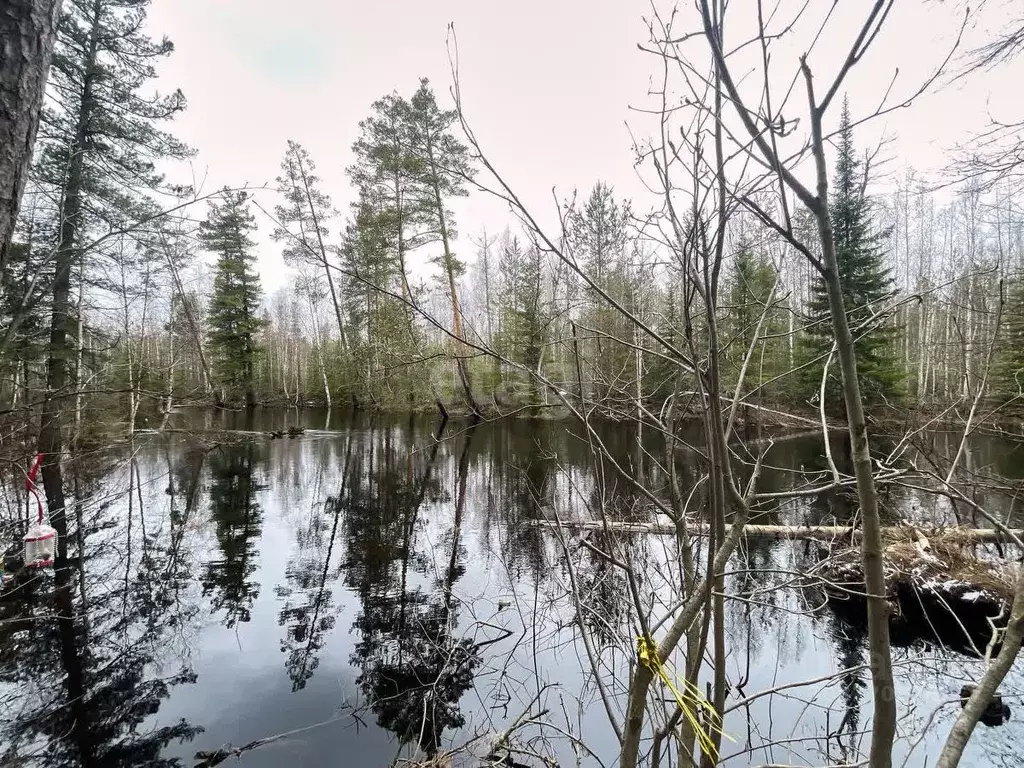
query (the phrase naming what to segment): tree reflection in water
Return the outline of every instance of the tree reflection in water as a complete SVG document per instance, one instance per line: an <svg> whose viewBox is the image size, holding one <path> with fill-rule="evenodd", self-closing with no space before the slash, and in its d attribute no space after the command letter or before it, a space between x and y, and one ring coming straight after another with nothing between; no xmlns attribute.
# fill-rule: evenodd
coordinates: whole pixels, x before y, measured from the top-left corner
<svg viewBox="0 0 1024 768"><path fill-rule="evenodd" d="M210 477L209 504L221 557L208 563L202 580L204 596L211 596L214 612L223 612L225 625L229 627L249 621L251 608L260 593L260 585L252 578L258 566L258 545L261 533L262 511L256 495L266 487L258 482L255 471L259 447L251 441L240 445L223 445L211 452L208 462Z"/></svg>
<svg viewBox="0 0 1024 768"><path fill-rule="evenodd" d="M318 491L322 486L323 464L318 464L313 504L308 517L296 530L297 548L286 569L286 584L277 586L276 595L284 601L277 621L286 630L281 642L281 650L287 654L286 666L293 692L303 689L319 665L319 658L328 634L336 624L336 611L330 586L338 577L337 567L332 573L332 565L340 519L342 514L352 459L353 435L347 436L340 492L320 504Z"/></svg>
<svg viewBox="0 0 1024 768"><path fill-rule="evenodd" d="M671 538L592 532L584 545L531 524L540 506L583 517L601 505L613 516L648 514L644 501L614 471L597 472L585 446L563 426L530 421L453 427L437 441L418 424L367 415L346 422L343 432L288 441L250 440L211 448L169 435L125 450L112 466L94 466L97 478L69 475L72 525L54 575L30 574L0 600L0 766L193 766L196 750L232 759L239 744L253 744L253 764L277 764L268 738L284 733L297 765L328 764L340 745L351 745L366 765L385 765L395 754L378 728L347 730L353 694L366 706L359 722L373 721L421 756L458 748L485 728L503 729L534 699L538 710L560 706L545 692L558 685L557 699L572 703L567 732L584 735L603 760L615 747L585 665L566 664L566 650L587 630L611 693L619 695L636 630L629 584L601 552L613 551L636 567L640 594L664 601L663 580L675 577ZM827 607L818 584L804 578L820 560L816 546L749 537L728 568L726 626L735 709L727 719L727 732L738 741L730 765L773 761L768 743L800 739L794 753L809 764L860 759L871 701L864 670L836 676L819 690L756 696L780 683L864 665L864 634ZM899 694L925 706L954 694L977 662L932 646L935 675L921 674L922 649L908 648ZM763 508L759 522L848 522L856 510L834 494ZM777 450L761 483L767 492L793 488L796 467L819 469L820 447L789 442ZM635 437L610 429L607 439L623 462L658 486L655 463L636 453ZM986 758L1017 737L1012 724L982 742ZM572 757L553 736L545 753L568 765ZM578 602L565 596L570 564L580 593ZM679 480L686 488L700 485L684 460ZM671 661L678 674L686 674L689 660L681 653ZM185 744L201 727L210 729L194 749ZM533 730L517 744L530 749L540 743Z"/></svg>
<svg viewBox="0 0 1024 768"><path fill-rule="evenodd" d="M440 496L435 474L440 444L435 442L421 467L413 456L403 463L390 433L383 438L380 454L370 453L368 465L354 470L346 522L351 566L347 580L360 596L361 610L354 625L361 634L351 661L362 670L357 681L380 725L396 734L403 743L415 742L427 755L437 753L445 729L461 727L465 721L458 704L461 697L472 685L474 673L481 661L475 641L456 637L458 600L453 597L453 587L463 573L461 536L466 504L469 458L474 429L462 437L447 565L439 578L430 579L430 558L416 554L421 508L427 495Z"/></svg>
<svg viewBox="0 0 1024 768"><path fill-rule="evenodd" d="M97 505L91 499L76 499L80 528L69 540L59 540L53 573L26 572L0 602L0 686L4 686L5 713L0 732L0 764L112 768L144 765L165 768L181 763L161 756L170 742L192 739L201 729L181 720L169 725L154 726L151 719L176 684L195 682L195 676L186 664L168 677L155 675L159 655L171 632L176 632L195 613L195 605L171 596L188 576L188 565L179 548L178 530L191 510L182 508L175 487L176 472L169 466L170 536L159 536L145 525L138 468L132 459L126 472L129 521L137 531L127 549L137 548L137 558L126 557L123 537L119 543L103 533L116 528L109 514L97 514ZM85 489L89 484L75 482L75 488Z"/></svg>

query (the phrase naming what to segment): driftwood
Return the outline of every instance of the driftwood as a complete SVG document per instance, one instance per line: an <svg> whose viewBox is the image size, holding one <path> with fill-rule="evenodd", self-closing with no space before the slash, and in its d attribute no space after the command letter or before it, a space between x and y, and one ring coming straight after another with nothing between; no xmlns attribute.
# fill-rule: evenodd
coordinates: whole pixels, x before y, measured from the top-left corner
<svg viewBox="0 0 1024 768"><path fill-rule="evenodd" d="M996 529L975 529L955 527L929 530L896 526L882 527L883 538L913 540L924 552L930 549L929 539L938 537L955 538L965 543L1006 543L1013 540L1005 533ZM754 537L827 541L846 537L859 541L860 529L847 526L803 525L769 525L748 523L744 527L744 535ZM657 535L675 535L677 526L666 516L659 515L656 522L632 522L591 520L583 521L572 521L536 520L536 524L541 527L555 529L560 527L574 531L606 531L612 533L643 533ZM710 532L707 523L691 523L687 524L689 536L706 536ZM1024 530L1018 529L1010 532L1015 536L1024 538Z"/></svg>
<svg viewBox="0 0 1024 768"><path fill-rule="evenodd" d="M246 753L257 748L280 741L292 736L326 725L339 722L342 718L336 717L325 721L302 727L271 736L257 739L239 747L233 747L229 745L225 745L220 748L212 750L200 750L195 753L194 757L197 762L194 768L212 768L219 765L231 757L240 758ZM438 764L437 768L441 768L442 764Z"/></svg>
<svg viewBox="0 0 1024 768"><path fill-rule="evenodd" d="M979 655L992 639L993 628L1005 626L1006 611L1014 592L1006 570L974 553L974 545L1000 542L1007 544L1024 537L1024 531L951 527L927 529L910 525L882 527L884 590L890 606L889 621L893 644L901 646L924 640L937 640L964 653ZM866 611L864 578L860 548L860 530L847 526L746 524L744 535L782 540L809 540L818 542L820 563L806 572L811 604L829 603L836 612L862 627ZM541 528L583 532L668 535L676 534L676 526L666 515L649 522L536 520ZM709 525L694 521L688 523L689 536L708 535Z"/></svg>

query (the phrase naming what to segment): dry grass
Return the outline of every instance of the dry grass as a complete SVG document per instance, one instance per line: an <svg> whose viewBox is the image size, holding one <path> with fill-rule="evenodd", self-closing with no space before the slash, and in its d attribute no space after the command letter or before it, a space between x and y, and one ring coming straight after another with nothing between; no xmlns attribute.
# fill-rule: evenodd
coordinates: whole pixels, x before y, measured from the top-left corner
<svg viewBox="0 0 1024 768"><path fill-rule="evenodd" d="M947 594L957 599L982 600L989 602L1009 602L1013 595L1013 579L1007 568L978 556L975 545L955 531L932 533L926 542L913 528L900 528L886 535L883 556L887 588L891 595L899 585L925 591ZM863 584L860 551L857 546L830 553L819 572L828 578L849 584L851 578Z"/></svg>
<svg viewBox="0 0 1024 768"><path fill-rule="evenodd" d="M929 540L931 545L927 552L922 552L916 543L904 542L889 544L883 553L888 570L892 569L894 578L907 578L916 583L924 582L955 581L966 585L975 590L985 592L1006 601L1012 600L1013 588L1011 575L1004 569L991 562L978 558L971 547L960 542L954 537Z"/></svg>

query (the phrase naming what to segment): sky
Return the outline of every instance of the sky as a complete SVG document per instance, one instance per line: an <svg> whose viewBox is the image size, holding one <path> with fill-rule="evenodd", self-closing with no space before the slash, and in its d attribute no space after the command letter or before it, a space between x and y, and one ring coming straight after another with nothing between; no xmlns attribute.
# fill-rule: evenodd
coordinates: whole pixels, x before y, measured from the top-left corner
<svg viewBox="0 0 1024 768"><path fill-rule="evenodd" d="M654 203L634 167L633 139L648 136L656 124L642 110L653 104L649 92L662 70L659 60L637 48L647 41L652 5L644 0L519 0L514 3L485 0L289 0L153 0L148 23L152 34L169 36L176 51L160 68L159 89L182 88L189 106L172 131L199 151L191 171L208 192L225 185L272 184L289 138L307 147L335 207L344 212L355 196L345 177L360 120L369 114L372 102L393 90L411 96L421 77L429 77L443 103L452 83L448 41L449 22L457 32L464 109L490 160L548 225L555 220L552 190L562 199L603 179L641 210ZM942 168L949 150L986 126L990 114L1005 119L1024 118L1018 95L1023 68L1015 65L950 84L859 130L858 144L871 145L886 137L886 171L894 177L909 165L931 173ZM855 114L872 108L899 68L894 95L907 94L944 58L964 19L956 0L901 0L869 54L854 71L847 88ZM825 81L855 33L868 0L841 0L810 54L817 80ZM493 233L514 221L501 202L476 193L456 206L460 253L469 256L482 229ZM814 14L772 49L772 87L783 93L831 2L811 0ZM259 266L267 293L287 283L289 273L269 237L270 223L261 221ZM970 16L963 46L977 44L1003 21L1008 7L991 0L985 14ZM732 0L736 40L753 20L754 0ZM693 5L683 2L677 14L678 29L693 27ZM802 91L793 92L792 114L803 114ZM742 58L737 71L746 88ZM663 14L672 6L656 3ZM260 198L272 206L273 194Z"/></svg>

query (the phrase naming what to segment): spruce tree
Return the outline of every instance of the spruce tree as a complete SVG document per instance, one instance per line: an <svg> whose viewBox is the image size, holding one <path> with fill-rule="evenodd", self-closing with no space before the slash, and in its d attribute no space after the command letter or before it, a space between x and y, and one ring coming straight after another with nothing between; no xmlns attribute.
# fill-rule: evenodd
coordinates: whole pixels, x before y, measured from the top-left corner
<svg viewBox="0 0 1024 768"><path fill-rule="evenodd" d="M751 345L756 343L753 356L750 358L744 380L744 392L748 392L783 372L785 361L781 335L783 331L781 312L769 305L777 276L774 266L768 261L756 255L748 244L742 244L732 266L728 295L728 309L722 326L726 332L725 369L730 387L736 382ZM760 317L767 312L763 322Z"/></svg>
<svg viewBox="0 0 1024 768"><path fill-rule="evenodd" d="M499 267L502 288L499 300L500 313L500 328L496 337L497 347L505 357L523 365L531 371L538 371L542 364L549 321L549 313L544 299L543 282L543 255L537 245L531 245L524 249L516 238L512 237L503 244ZM530 397L536 402L541 398L535 377L528 377L531 386Z"/></svg>
<svg viewBox="0 0 1024 768"><path fill-rule="evenodd" d="M204 596L208 596L214 613L224 612L222 620L228 628L250 621L252 607L260 594L261 582L255 575L259 565L259 547L264 517L259 495L266 487L260 480L260 464L263 459L253 442L241 445L227 446L211 455L209 467L209 516L214 528L220 556L207 562L201 581Z"/></svg>
<svg viewBox="0 0 1024 768"><path fill-rule="evenodd" d="M893 281L883 261L883 234L872 227L871 204L865 193L866 182L855 154L853 135L848 103L844 102L839 134L838 156L829 207L835 242L839 276L851 329L854 333L858 375L864 402L876 404L900 398L905 392L905 374L896 357L895 329L890 320L878 318L893 290ZM822 358L802 370L806 387L811 394L818 391L824 362L832 346L833 336L827 292L824 280L820 278L813 285L808 310L810 322L805 343L807 359ZM839 365L833 360L826 389L826 400L832 404L842 403Z"/></svg>
<svg viewBox="0 0 1024 768"><path fill-rule="evenodd" d="M41 283L45 285L51 275L46 261L51 251L32 246L32 237L27 237L24 242L13 242L9 245L6 263L0 273L0 366L5 382L10 382L10 390L5 385L0 390L4 404L12 404L31 397L30 389L38 389L38 382L31 381L38 373L36 364L44 357L48 335L48 321L38 288Z"/></svg>
<svg viewBox="0 0 1024 768"><path fill-rule="evenodd" d="M402 290L396 253L394 211L372 197L371 192L361 191L359 200L353 205L353 216L347 226L342 251L344 270L349 277L346 290L352 335L353 356L365 382L366 395L377 407L385 406L392 390L405 393L413 382L408 380L408 361L417 355L418 350L410 342L405 308L393 297Z"/></svg>
<svg viewBox="0 0 1024 768"><path fill-rule="evenodd" d="M676 392L680 384L680 367L676 362L663 355L656 355L648 366L645 384L646 397L659 406ZM680 308L680 289L675 280L670 278L664 292L657 297L660 308L657 314L658 319L656 326L660 335L674 347L679 348L684 342L681 329L683 325Z"/></svg>
<svg viewBox="0 0 1024 768"><path fill-rule="evenodd" d="M255 405L255 365L258 352L257 336L264 323L260 315L261 290L252 251L254 243L250 236L255 228L255 220L248 208L247 193L225 191L222 204L211 203L207 220L200 225L200 238L207 250L217 255L213 292L208 318L210 347L215 358L215 374L221 384L221 396L244 394L246 406Z"/></svg>

